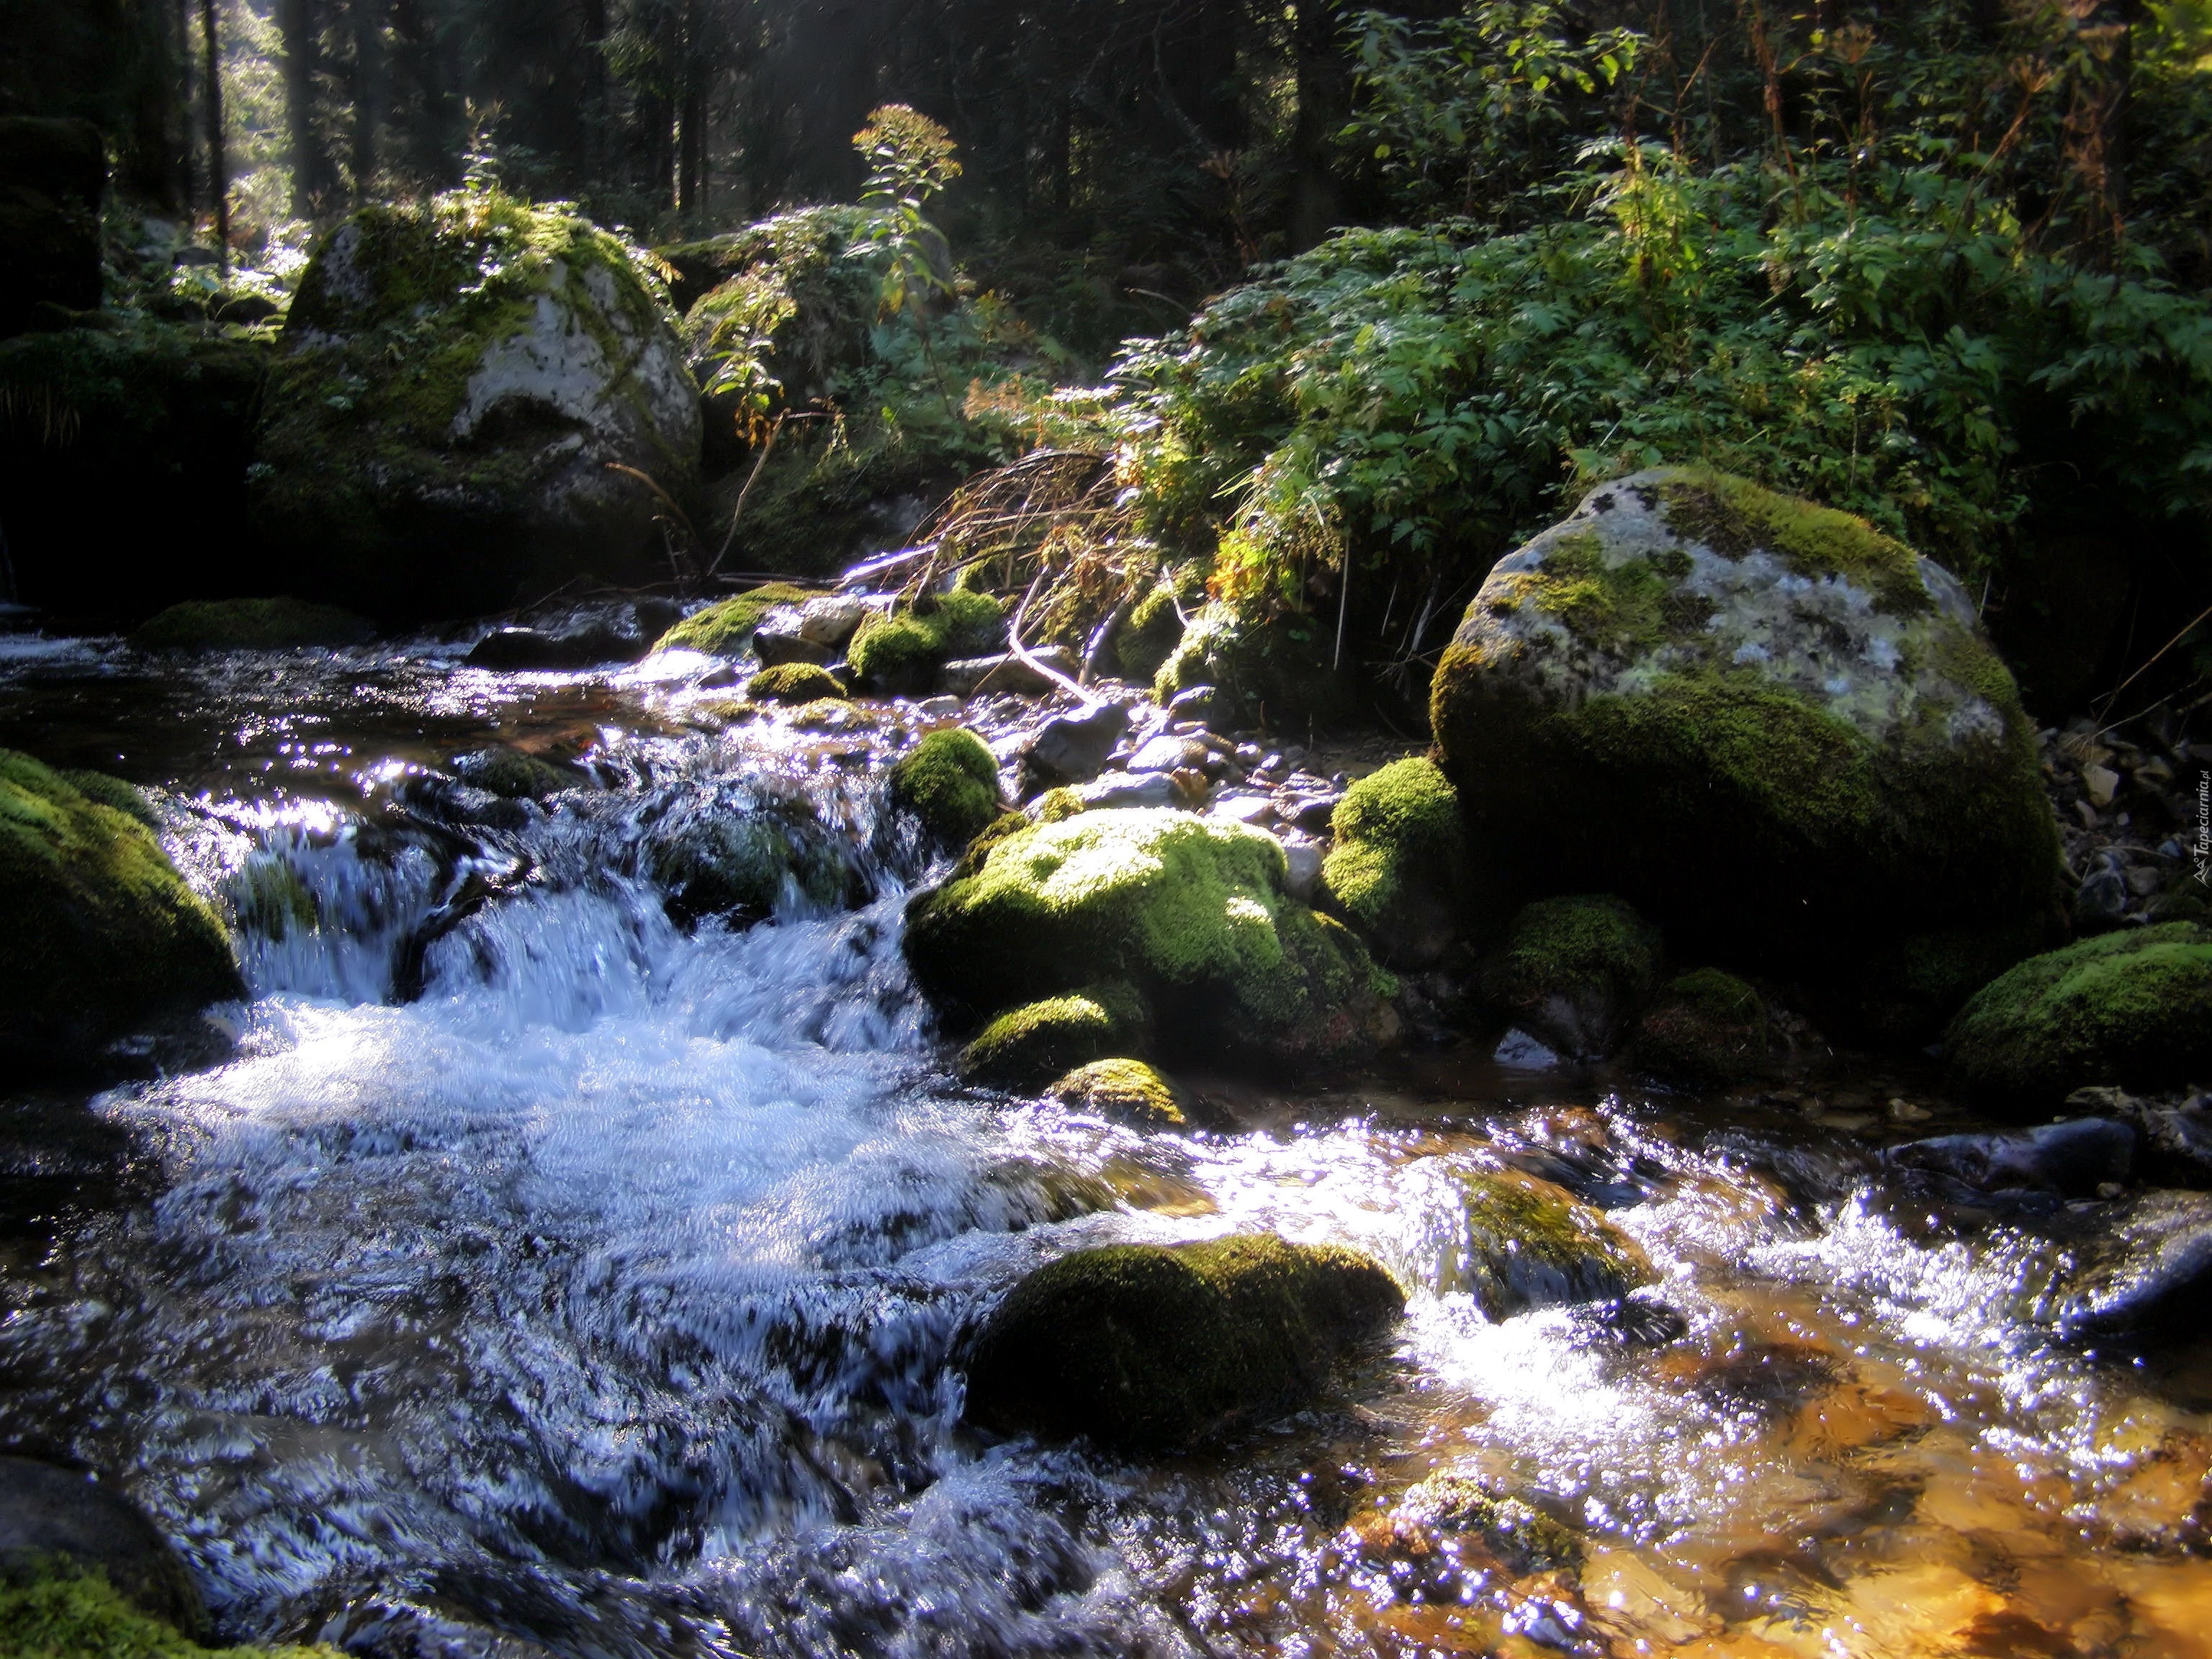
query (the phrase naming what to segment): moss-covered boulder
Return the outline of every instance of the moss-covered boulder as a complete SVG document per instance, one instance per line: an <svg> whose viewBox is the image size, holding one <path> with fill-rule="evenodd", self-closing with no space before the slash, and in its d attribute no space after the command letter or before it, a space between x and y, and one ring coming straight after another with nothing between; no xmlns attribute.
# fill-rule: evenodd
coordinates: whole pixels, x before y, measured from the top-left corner
<svg viewBox="0 0 2212 1659"><path fill-rule="evenodd" d="M1442 660L1431 711L1440 757L1486 840L1509 854L1534 891L1609 889L1657 919L1678 945L1840 984L1853 981L1869 955L1919 934L1954 930L2015 936L2052 914L2057 866L2055 826L2039 780L2033 737L2010 677L1979 629L1972 602L1952 575L1856 519L1701 469L1664 467L1596 488L1573 514L1493 567ZM1941 988L1955 1006L1972 983Z"/></svg>
<svg viewBox="0 0 2212 1659"><path fill-rule="evenodd" d="M825 669L811 664L784 663L767 668L751 677L745 687L746 695L756 701L796 705L826 700L837 701L848 697L844 684Z"/></svg>
<svg viewBox="0 0 2212 1659"><path fill-rule="evenodd" d="M0 911L10 918L10 945L0 957L0 1053L42 1069L88 1063L112 1040L243 991L227 934L213 911L178 875L149 826L143 800L135 813L122 804L134 793L110 778L65 776L15 750L0 750Z"/></svg>
<svg viewBox="0 0 2212 1659"><path fill-rule="evenodd" d="M653 823L643 848L644 872L661 890L668 915L686 927L714 917L735 926L750 925L790 907L841 908L859 902L868 888L853 839L822 822L802 794L769 780L698 786L668 805Z"/></svg>
<svg viewBox="0 0 2212 1659"><path fill-rule="evenodd" d="M1349 703L1346 684L1332 669L1323 625L1310 617L1269 616L1255 603L1216 600L1205 605L1190 620L1153 677L1153 696L1164 704L1195 685L1213 687L1218 714L1240 723L1258 725L1340 714Z"/></svg>
<svg viewBox="0 0 2212 1659"><path fill-rule="evenodd" d="M1766 1062L1770 1050L1770 1029L1764 1000L1753 987L1717 969L1705 967L1675 977L1662 988L1638 1025L1629 1055L1636 1067L1670 1082L1692 1085L1724 1085L1740 1081Z"/></svg>
<svg viewBox="0 0 2212 1659"><path fill-rule="evenodd" d="M938 672L949 660L981 657L1005 648L1006 634L1005 606L991 594L963 589L939 595L927 595L912 607L887 615L872 615L861 623L852 640L848 653L855 679L866 689L882 695L915 695L933 686Z"/></svg>
<svg viewBox="0 0 2212 1659"><path fill-rule="evenodd" d="M1149 1018L1142 1004L1126 985L1111 984L1025 1004L993 1018L960 1053L960 1070L968 1080L992 1086L1016 1089L1036 1088L1075 1067L1085 1066L1121 1048L1143 1043Z"/></svg>
<svg viewBox="0 0 2212 1659"><path fill-rule="evenodd" d="M1541 1572L1574 1572L1583 1564L1584 1548L1576 1534L1521 1499L1493 1491L1477 1475L1448 1471L1430 1475L1408 1490L1395 1506L1357 1516L1349 1528L1366 1554L1423 1566L1435 1583L1424 1589L1445 1591L1455 1601L1462 1583L1492 1563L1515 1576Z"/></svg>
<svg viewBox="0 0 2212 1659"><path fill-rule="evenodd" d="M1441 769L1426 759L1408 757L1354 782L1333 812L1334 845L1322 866L1322 881L1331 908L1361 933L1378 958L1393 968L1418 969L1433 964L1460 938L1468 921L1474 884L1456 792Z"/></svg>
<svg viewBox="0 0 2212 1659"><path fill-rule="evenodd" d="M890 769L886 783L888 799L895 811L912 815L932 842L945 847L963 847L1000 817L1003 805L999 764L988 746L972 731L957 727L928 732Z"/></svg>
<svg viewBox="0 0 2212 1659"><path fill-rule="evenodd" d="M686 649L719 656L737 656L749 648L752 634L768 612L779 605L802 603L813 595L811 591L787 582L769 583L697 611L668 629L655 642L653 650Z"/></svg>
<svg viewBox="0 0 2212 1659"><path fill-rule="evenodd" d="M1188 1124L1182 1092L1164 1073L1144 1061L1123 1058L1105 1058L1083 1065L1060 1077L1046 1090L1047 1095L1073 1109L1147 1128L1182 1128Z"/></svg>
<svg viewBox="0 0 2212 1659"><path fill-rule="evenodd" d="M1565 1056L1582 1060L1601 1058L1617 1049L1637 1013L1657 986L1662 950L1658 933L1625 902L1608 895L1583 895L1538 901L1516 913L1498 948L1481 963L1478 985L1484 1000L1497 1012Z"/></svg>
<svg viewBox="0 0 2212 1659"><path fill-rule="evenodd" d="M1530 1309L1616 1299L1656 1277L1644 1250L1595 1209L1556 1184L1519 1171L1481 1172L1449 1167L1443 1173L1463 1200L1443 1242L1435 1287L1439 1292L1470 1294L1488 1319L1501 1320Z"/></svg>
<svg viewBox="0 0 2212 1659"><path fill-rule="evenodd" d="M1385 1000L1395 988L1351 932L1289 896L1281 844L1262 832L1164 809L1103 809L1016 830L995 842L975 872L919 896L908 911L905 951L918 986L956 1029L1036 998L1124 982L1145 1002L1162 1053L1204 1052L1282 1063L1348 1058L1369 1052L1396 1034L1396 1019Z"/></svg>
<svg viewBox="0 0 2212 1659"><path fill-rule="evenodd" d="M679 496L696 474L701 433L697 394L656 279L621 239L562 207L536 207L482 189L361 210L319 240L289 312L261 421L252 505L255 526L280 548L296 550L322 597L387 617L496 608L526 586L544 589L585 571L617 578L649 574L659 562L655 487Z"/></svg>
<svg viewBox="0 0 2212 1659"><path fill-rule="evenodd" d="M1944 1040L1951 1075L1962 1088L1992 1107L2027 1115L2043 1114L2077 1088L2106 1084L2139 1092L2212 1082L2212 928L2181 921L2103 935L2022 962L1978 991L1951 1024Z"/></svg>
<svg viewBox="0 0 2212 1659"><path fill-rule="evenodd" d="M1024 1279L986 1321L968 1370L967 1419L991 1430L1061 1438L1081 1435L1118 1449L1142 1452L1186 1447L1305 1403L1326 1384L1334 1359L1348 1345L1382 1330L1402 1309L1402 1293L1378 1263L1346 1248L1293 1245L1269 1234L1176 1246L1123 1245L1080 1250L1048 1263Z"/></svg>
<svg viewBox="0 0 2212 1659"><path fill-rule="evenodd" d="M230 650L337 647L360 644L374 636L374 626L361 617L337 607L281 597L184 602L161 611L132 631L130 642L143 649Z"/></svg>
<svg viewBox="0 0 2212 1659"><path fill-rule="evenodd" d="M577 771L508 745L497 744L456 756L451 763L453 774L471 785L507 799L539 799L582 785L586 779Z"/></svg>

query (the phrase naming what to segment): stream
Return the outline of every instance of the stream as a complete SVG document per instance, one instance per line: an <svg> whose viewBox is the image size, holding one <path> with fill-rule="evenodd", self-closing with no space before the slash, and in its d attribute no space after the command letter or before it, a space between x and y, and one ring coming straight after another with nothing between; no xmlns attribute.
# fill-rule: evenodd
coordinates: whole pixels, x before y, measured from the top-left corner
<svg viewBox="0 0 2212 1659"><path fill-rule="evenodd" d="M252 1000L222 1010L228 1058L97 1092L0 1091L0 1440L110 1471L179 1544L228 1640L324 1640L364 1656L1238 1655L2196 1656L2212 1654L2212 1340L2142 1358L2058 1346L2036 1317L2048 1252L2004 1229L1960 1237L1889 1200L1875 1148L1974 1126L1915 1065L1822 1056L1758 1092L1707 1100L1642 1088L1628 1075L1506 1068L1483 1050L1416 1049L1296 1092L1234 1075L1188 1079L1233 1129L1145 1132L960 1085L904 973L900 913L929 867L876 813L879 752L917 714L877 705L844 733L717 716L729 695L644 669L503 675L459 665L465 645L160 659L101 641L0 636L0 744L121 775L154 793L179 865L233 913ZM1408 1289L1404 1323L1316 1407L1206 1455L1141 1462L976 1435L960 1424L962 1342L1024 1271L1072 1247L1261 1230L1369 1250ZM1622 1303L1486 1320L1463 1285L1460 1170L1538 1174L1600 1207L1650 1255L1659 1282ZM672 921L655 854L673 826L714 812L803 821L835 843L856 902L823 906L792 886L753 927ZM1372 1543L1357 1523L1437 1470L1479 1474L1583 1534L1581 1577L1498 1583ZM452 780L453 757L497 741L574 764L588 784L536 804L499 800Z"/></svg>

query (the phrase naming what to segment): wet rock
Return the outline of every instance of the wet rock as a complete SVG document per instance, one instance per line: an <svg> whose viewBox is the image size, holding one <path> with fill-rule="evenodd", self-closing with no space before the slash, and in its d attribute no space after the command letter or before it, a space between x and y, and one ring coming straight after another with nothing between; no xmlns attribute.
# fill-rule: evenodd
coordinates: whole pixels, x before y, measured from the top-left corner
<svg viewBox="0 0 2212 1659"><path fill-rule="evenodd" d="M832 660L836 653L831 647L809 636L805 629L802 612L796 606L780 605L768 610L755 625L750 642L752 651L764 666L795 664L823 666Z"/></svg>
<svg viewBox="0 0 2212 1659"><path fill-rule="evenodd" d="M137 791L117 780L92 773L60 773L14 750L0 750L0 913L8 920L9 945L0 955L0 1057L33 1069L82 1066L115 1041L244 992L225 930L211 908L177 873L154 833L152 808Z"/></svg>
<svg viewBox="0 0 2212 1659"><path fill-rule="evenodd" d="M1126 703L1099 702L1073 712L1054 716L1042 726L1024 750L1025 775L1036 783L1081 783L1096 777L1128 727L1130 714Z"/></svg>
<svg viewBox="0 0 2212 1659"><path fill-rule="evenodd" d="M1392 1509L1355 1520L1350 1530L1367 1554L1421 1563L1426 1569L1423 1588L1429 1595L1453 1591L1468 1572L1495 1565L1512 1576L1579 1569L1585 1556L1581 1541L1572 1532L1520 1499L1494 1492L1475 1475L1441 1471L1416 1484Z"/></svg>
<svg viewBox="0 0 2212 1659"><path fill-rule="evenodd" d="M1087 806L1097 808L1184 809L1193 805L1189 791L1176 775L1158 772L1135 775L1126 772L1109 772L1100 775L1077 792Z"/></svg>
<svg viewBox="0 0 2212 1659"><path fill-rule="evenodd" d="M1285 890L1304 902L1312 902L1320 893L1325 859L1322 848L1313 841L1285 839L1282 842L1285 863Z"/></svg>
<svg viewBox="0 0 2212 1659"><path fill-rule="evenodd" d="M963 846L998 818L1003 804L997 763L988 746L973 732L957 727L928 732L890 769L886 783L888 799L894 810L912 815L934 843L945 848Z"/></svg>
<svg viewBox="0 0 2212 1659"><path fill-rule="evenodd" d="M2100 854L2097 865L2083 878L2073 902L2073 916L2076 929L2084 933L2106 933L2124 924L2130 896L2124 868L2117 855L2108 851Z"/></svg>
<svg viewBox="0 0 2212 1659"><path fill-rule="evenodd" d="M1163 733L1148 738L1133 751L1125 769L1131 773L1170 772L1204 763L1208 752L1204 746L1182 736Z"/></svg>
<svg viewBox="0 0 2212 1659"><path fill-rule="evenodd" d="M673 920L687 927L714 917L743 927L767 919L782 903L796 901L829 909L856 902L867 888L850 838L823 824L803 794L748 780L700 784L678 797L653 824L644 849L646 869L663 891L663 904Z"/></svg>
<svg viewBox="0 0 2212 1659"><path fill-rule="evenodd" d="M672 601L649 599L584 606L495 630L475 646L465 660L467 665L504 671L575 671L599 665L635 662L644 657L666 629L678 623L678 614Z"/></svg>
<svg viewBox="0 0 2212 1659"><path fill-rule="evenodd" d="M0 118L0 335L12 335L33 325L46 306L76 311L96 309L102 301L100 209L107 179L106 148L100 130L88 120L16 116Z"/></svg>
<svg viewBox="0 0 2212 1659"><path fill-rule="evenodd" d="M1582 1060L1602 1057L1614 1051L1656 986L1661 951L1657 933L1623 901L1610 896L1583 896L1546 900L1526 906L1514 917L1498 949L1484 961L1479 977L1483 998L1500 1013L1564 1056Z"/></svg>
<svg viewBox="0 0 2212 1659"><path fill-rule="evenodd" d="M470 785L507 799L538 799L579 786L585 781L574 771L507 745L495 745L457 756L450 764L455 775Z"/></svg>
<svg viewBox="0 0 2212 1659"><path fill-rule="evenodd" d="M2095 1197L2101 1187L2129 1182L2133 1177L2139 1142L2137 1132L2124 1123L2100 1118L2087 1118L2047 1125L2021 1133L1944 1136L1892 1147L1882 1155L1889 1167L1934 1172L1983 1193L2033 1189L2081 1198Z"/></svg>
<svg viewBox="0 0 2212 1659"><path fill-rule="evenodd" d="M1073 1109L1147 1128L1182 1128L1188 1123L1182 1091L1164 1073L1145 1062L1122 1058L1109 1058L1083 1065L1056 1079L1045 1093Z"/></svg>
<svg viewBox="0 0 2212 1659"><path fill-rule="evenodd" d="M384 616L496 609L525 586L543 591L583 573L615 580L659 574L660 497L635 471L680 495L699 465L699 397L662 304L619 239L562 208L529 206L496 193L466 190L420 203L364 207L319 240L291 307L263 405L251 495L254 528L276 549L295 550L326 597Z"/></svg>
<svg viewBox="0 0 2212 1659"><path fill-rule="evenodd" d="M130 642L142 649L228 650L339 647L362 644L374 636L375 627L365 619L337 607L309 604L287 598L184 602L162 611L132 631Z"/></svg>
<svg viewBox="0 0 2212 1659"><path fill-rule="evenodd" d="M826 670L814 664L784 662L763 668L746 683L745 696L756 701L798 705L824 700L844 700L848 694L843 684Z"/></svg>
<svg viewBox="0 0 2212 1659"><path fill-rule="evenodd" d="M1183 1449L1304 1404L1326 1385L1333 1362L1348 1346L1382 1330L1402 1310L1403 1295L1378 1263L1343 1247L1296 1245L1264 1233L1177 1246L1118 1245L1072 1252L1031 1273L992 1312L977 1339L968 1373L967 1419L1000 1433L1031 1432L1053 1439L1084 1435L1115 1449L1140 1453Z"/></svg>
<svg viewBox="0 0 2212 1659"><path fill-rule="evenodd" d="M2141 1098L2115 1088L2093 1087L2076 1091L2066 1098L2066 1108L2109 1115L2131 1127L2141 1136L2136 1173L2154 1187L2212 1188L2212 1096L2199 1094L2182 1099Z"/></svg>
<svg viewBox="0 0 2212 1659"><path fill-rule="evenodd" d="M769 583L701 609L668 626L653 644L653 650L689 650L715 656L736 657L750 648L753 635L763 618L781 606L807 602L812 596L805 589L789 583Z"/></svg>
<svg viewBox="0 0 2212 1659"><path fill-rule="evenodd" d="M1293 798L1279 804L1279 815L1284 822L1306 834L1316 836L1325 836L1330 834L1340 798L1334 795L1311 795Z"/></svg>
<svg viewBox="0 0 2212 1659"><path fill-rule="evenodd" d="M1324 864L1323 878L1330 908L1361 933L1380 961L1395 969L1416 969L1433 965L1459 939L1467 922L1474 886L1457 794L1439 769L1424 758L1395 762L1351 787L1331 814L1334 846Z"/></svg>
<svg viewBox="0 0 2212 1659"><path fill-rule="evenodd" d="M2051 924L2058 847L2029 726L2009 677L1979 629L1972 600L1950 574L1857 520L1701 468L1661 468L1598 487L1571 515L1493 567L1439 665L1431 708L1441 763L1510 860L1542 890L1611 890L1657 921L1676 945L1801 975L1812 968L1838 1006L1856 1006L1875 956L1929 933L1985 935L2019 958ZM1972 989L1981 963L1957 952L1958 974L1921 988L1922 1019L1939 1021Z"/></svg>
<svg viewBox="0 0 2212 1659"><path fill-rule="evenodd" d="M1083 992L1108 981L1128 982L1150 1009L1164 1053L1194 1050L1285 1064L1364 1054L1396 1035L1386 996L1393 988L1352 934L1288 896L1281 848L1267 835L1174 811L1095 808L1055 822L1031 823L995 843L979 868L917 898L908 909L904 948L918 986L956 1029L1041 995Z"/></svg>
<svg viewBox="0 0 2212 1659"><path fill-rule="evenodd" d="M1265 829L1275 820L1275 809L1272 799L1264 795L1238 793L1217 798L1208 805L1208 816L1224 820Z"/></svg>
<svg viewBox="0 0 2212 1659"><path fill-rule="evenodd" d="M1142 1003L1129 987L1117 982L1095 987L1085 993L1045 998L1018 1007L993 1018L959 1054L959 1070L968 1081L1008 1089L1038 1088L1050 1079L1090 1066L1120 1051L1145 1045L1148 1017Z"/></svg>
<svg viewBox="0 0 2212 1659"><path fill-rule="evenodd" d="M1635 1066L1666 1080L1693 1085L1722 1085L1739 1081L1758 1069L1768 1058L1771 1036L1764 1000L1754 988L1716 969L1701 969L1677 977L1665 985L1639 1022L1629 1054Z"/></svg>
<svg viewBox="0 0 2212 1659"><path fill-rule="evenodd" d="M2076 1342L2114 1340L2152 1342L2199 1334L2212 1310L2212 1194L2153 1189L2112 1206L2090 1237L2075 1246L2078 1264L2066 1278L2055 1322L2062 1339Z"/></svg>
<svg viewBox="0 0 2212 1659"><path fill-rule="evenodd" d="M1012 693L1022 696L1043 696L1060 688L1060 683L1030 662L1008 652L946 662L938 672L938 687L947 693L965 698L988 693ZM1031 652L1030 655L1072 681L1081 667L1072 652L1061 646L1049 646Z"/></svg>
<svg viewBox="0 0 2212 1659"><path fill-rule="evenodd" d="M206 1617L197 1589L165 1536L135 1504L112 1487L95 1482L86 1474L19 1456L0 1455L0 1570L11 1577L66 1564L82 1572L103 1573L109 1585L138 1610L189 1635L202 1634Z"/></svg>
<svg viewBox="0 0 2212 1659"><path fill-rule="evenodd" d="M1534 1308L1617 1300L1656 1277L1644 1250L1595 1209L1556 1184L1517 1170L1483 1172L1447 1169L1445 1177L1464 1201L1441 1255L1435 1288L1441 1293L1468 1293L1492 1322Z"/></svg>
<svg viewBox="0 0 2212 1659"><path fill-rule="evenodd" d="M1978 991L1952 1024L1944 1039L1951 1074L1960 1087L1996 1109L2023 1115L2047 1111L2075 1089L2104 1084L2140 1092L2182 1086L2212 1077L2212 930L2184 921L2106 934L2023 962Z"/></svg>

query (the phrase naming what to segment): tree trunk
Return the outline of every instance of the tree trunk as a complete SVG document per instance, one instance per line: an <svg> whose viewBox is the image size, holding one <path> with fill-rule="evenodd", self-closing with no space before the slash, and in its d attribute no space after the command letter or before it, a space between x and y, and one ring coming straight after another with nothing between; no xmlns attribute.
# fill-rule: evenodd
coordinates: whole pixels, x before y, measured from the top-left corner
<svg viewBox="0 0 2212 1659"><path fill-rule="evenodd" d="M355 46L351 92L354 121L352 170L356 202L369 200L380 165L379 136L386 103L386 64L384 36L386 8L381 0L350 0Z"/></svg>
<svg viewBox="0 0 2212 1659"><path fill-rule="evenodd" d="M204 108L208 155L209 194L214 216L220 268L227 276L229 249L228 177L227 167L220 44L216 0L200 0L204 61Z"/></svg>
<svg viewBox="0 0 2212 1659"><path fill-rule="evenodd" d="M583 0L581 17L584 93L582 117L585 173L587 179L595 185L604 180L610 160L607 137L609 117L608 83L605 52L608 23L606 0Z"/></svg>
<svg viewBox="0 0 2212 1659"><path fill-rule="evenodd" d="M314 82L319 60L318 18L314 0L278 0L276 20L283 44L283 73L288 128L293 167L292 204L295 216L313 218L326 206L332 184L330 164L315 131Z"/></svg>
<svg viewBox="0 0 2212 1659"><path fill-rule="evenodd" d="M1336 0L1297 0L1293 33L1297 109L1291 142L1294 172L1291 231L1292 251L1303 251L1323 239L1341 220L1341 198L1333 168L1335 136L1350 118L1352 71L1343 38L1344 21Z"/></svg>
<svg viewBox="0 0 2212 1659"><path fill-rule="evenodd" d="M173 10L173 46L179 69L179 82L181 96L181 119L179 125L180 141L173 146L180 165L178 176L183 200L189 211L197 206L194 153L198 144L194 125L196 76L191 42L192 25L192 0L177 0Z"/></svg>

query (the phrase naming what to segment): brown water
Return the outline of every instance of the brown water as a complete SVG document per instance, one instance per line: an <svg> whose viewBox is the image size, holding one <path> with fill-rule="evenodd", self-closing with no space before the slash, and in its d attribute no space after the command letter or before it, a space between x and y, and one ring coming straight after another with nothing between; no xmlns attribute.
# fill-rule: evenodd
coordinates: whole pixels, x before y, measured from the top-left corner
<svg viewBox="0 0 2212 1659"><path fill-rule="evenodd" d="M248 655L187 665L91 644L0 652L0 742L165 788L179 857L218 893L274 865L314 893L319 922L278 939L242 928L253 996L228 1064L99 1095L0 1098L0 1419L9 1437L109 1468L175 1535L233 1637L320 1636L365 1654L487 1654L499 1632L567 1654L1391 1654L2185 1656L2212 1653L2212 1343L2145 1358L2067 1351L2037 1321L2055 1255L2027 1231L1960 1230L1894 1203L1872 1154L1882 1143L1970 1126L1919 1070L1827 1056L1740 1098L1668 1097L1625 1075L1510 1071L1474 1052L1425 1051L1291 1095L1232 1076L1194 1079L1229 1128L1152 1135L955 1086L897 960L898 908L919 863L878 832L859 743L720 720L679 679L483 674L441 653ZM958 1352L981 1311L1036 1260L1079 1243L1259 1228L1371 1249L1410 1291L1404 1326L1316 1409L1208 1456L1133 1465L1075 1449L981 1443L958 1425ZM801 797L851 846L875 898L849 914L787 907L750 933L677 931L650 877L653 827L699 798L738 811ZM1650 1255L1658 1281L1619 1307L1541 1310L1492 1323L1454 1283L1465 1239L1455 1171L1523 1170L1596 1204ZM1524 1574L1394 1511L1406 1490L1437 1471L1479 1474L1582 1534L1581 1571ZM601 784L517 818L423 793L421 772L493 738L593 766ZM489 897L426 931L472 874Z"/></svg>

